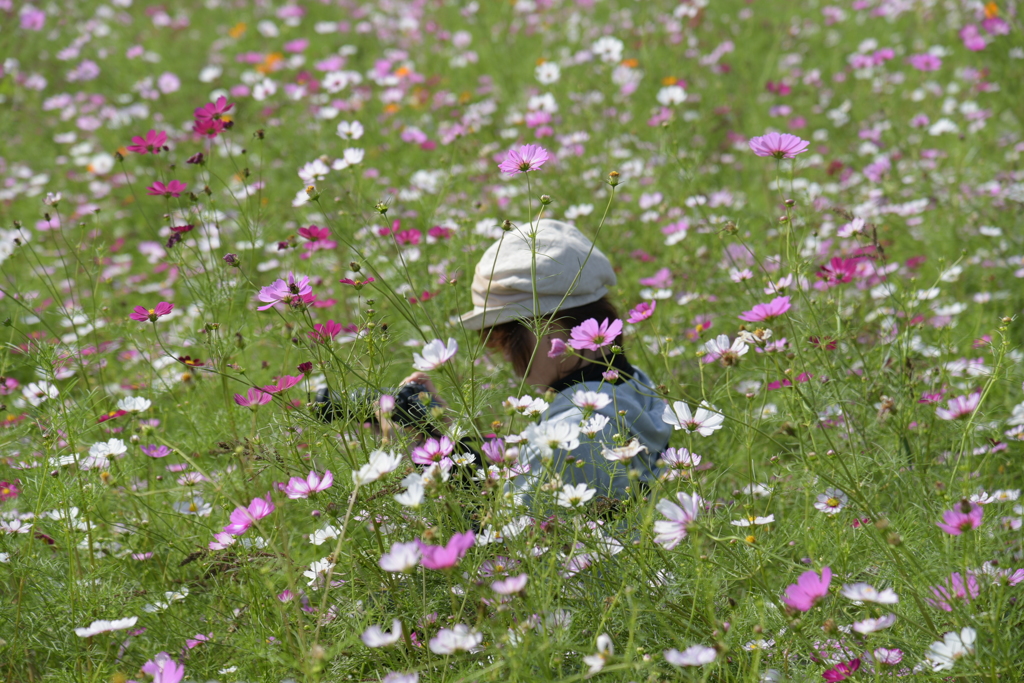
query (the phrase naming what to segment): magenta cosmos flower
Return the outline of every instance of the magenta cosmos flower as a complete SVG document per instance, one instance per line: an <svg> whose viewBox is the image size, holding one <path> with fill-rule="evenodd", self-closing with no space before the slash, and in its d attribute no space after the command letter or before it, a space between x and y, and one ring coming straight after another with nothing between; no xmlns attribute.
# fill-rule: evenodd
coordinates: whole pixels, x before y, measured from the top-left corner
<svg viewBox="0 0 1024 683"><path fill-rule="evenodd" d="M629 316L626 321L632 324L636 324L651 317L655 311L656 307L656 301L649 302L642 302L629 311Z"/></svg>
<svg viewBox="0 0 1024 683"><path fill-rule="evenodd" d="M270 402L273 398L272 394L264 389L256 387L252 387L247 390L247 395L234 394L234 400L236 404L242 407L249 407L253 409L259 406Z"/></svg>
<svg viewBox="0 0 1024 683"><path fill-rule="evenodd" d="M187 188L187 184L183 182L175 180L171 180L166 185L159 181L155 181L152 186L147 188L147 194L151 196L179 197Z"/></svg>
<svg viewBox="0 0 1024 683"><path fill-rule="evenodd" d="M969 573L965 582L960 572L953 572L950 576L948 581L937 586L931 586L930 589L936 597L935 599L927 599L928 604L932 606L947 612L953 612L952 602L962 600L966 602L972 600L978 596L980 591L978 580L974 575Z"/></svg>
<svg viewBox="0 0 1024 683"><path fill-rule="evenodd" d="M521 172L528 172L537 170L551 158L548 152L540 146L532 144L527 144L515 149L509 150L505 159L498 165L501 171L509 175L515 175Z"/></svg>
<svg viewBox="0 0 1024 683"><path fill-rule="evenodd" d="M946 420L956 420L970 416L979 407L981 400L981 392L975 392L969 395L956 397L947 402L947 408L937 407L936 414L939 419Z"/></svg>
<svg viewBox="0 0 1024 683"><path fill-rule="evenodd" d="M154 322L159 318L170 313L173 308L173 304L166 302L160 302L153 309L148 309L143 306L136 306L134 310L130 315L130 319L141 322Z"/></svg>
<svg viewBox="0 0 1024 683"><path fill-rule="evenodd" d="M149 130L145 136L135 136L131 139L133 144L127 147L127 151L142 154L148 154L146 153L158 154L164 146L167 140L167 136L165 132L158 132L154 130Z"/></svg>
<svg viewBox="0 0 1024 683"><path fill-rule="evenodd" d="M230 515L230 524L224 527L224 532L233 536L241 535L247 531L255 522L268 516L276 509L268 492L264 498L253 498L248 507L238 506Z"/></svg>
<svg viewBox="0 0 1024 683"><path fill-rule="evenodd" d="M314 471L310 471L306 478L296 477L292 477L284 489L285 494L292 499L303 499L314 493L320 492L332 486L333 482L333 474L328 470L322 475Z"/></svg>
<svg viewBox="0 0 1024 683"><path fill-rule="evenodd" d="M765 135L752 138L748 143L753 152L759 156L781 159L793 158L798 154L806 151L809 146L809 142L791 134L771 132Z"/></svg>
<svg viewBox="0 0 1024 683"><path fill-rule="evenodd" d="M757 304L749 311L742 313L739 317L740 320L751 322L758 322L767 321L780 316L786 312L791 308L791 299L787 295L773 299L770 303L764 304Z"/></svg>
<svg viewBox="0 0 1024 683"><path fill-rule="evenodd" d="M942 66L942 61L940 57L930 54L925 53L912 55L908 59L909 64L914 68L920 71L925 72L937 71Z"/></svg>
<svg viewBox="0 0 1024 683"><path fill-rule="evenodd" d="M610 321L606 319L599 324L596 319L590 318L571 330L571 337L567 345L577 350L598 350L602 347L613 343L618 338L622 331L622 321L617 319Z"/></svg>
<svg viewBox="0 0 1024 683"><path fill-rule="evenodd" d="M820 577L815 571L809 571L801 574L796 584L789 585L786 590L786 596L782 600L787 606L799 611L808 611L821 599L827 595L832 575L831 568L823 567Z"/></svg>
<svg viewBox="0 0 1024 683"><path fill-rule="evenodd" d="M951 510L943 512L943 522L936 523L938 527L950 535L960 535L965 531L976 529L981 526L983 517L983 508L979 504L964 501Z"/></svg>
<svg viewBox="0 0 1024 683"><path fill-rule="evenodd" d="M861 660L857 658L847 662L839 664L823 673L824 680L830 683L835 683L846 680L860 668Z"/></svg>
<svg viewBox="0 0 1024 683"><path fill-rule="evenodd" d="M475 543L475 536L472 530L461 534L454 534L446 546L428 546L418 539L416 542L422 554L422 565L429 569L445 569L453 567Z"/></svg>

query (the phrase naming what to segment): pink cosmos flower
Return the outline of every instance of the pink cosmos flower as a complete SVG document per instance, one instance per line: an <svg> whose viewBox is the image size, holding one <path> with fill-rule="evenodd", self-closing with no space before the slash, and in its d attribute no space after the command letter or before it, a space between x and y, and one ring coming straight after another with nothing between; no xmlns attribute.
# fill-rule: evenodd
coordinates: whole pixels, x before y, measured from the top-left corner
<svg viewBox="0 0 1024 683"><path fill-rule="evenodd" d="M142 672L152 677L152 683L180 683L184 676L184 666L177 663L165 652L160 652L153 659L146 662L141 668ZM136 683L133 680L128 683Z"/></svg>
<svg viewBox="0 0 1024 683"><path fill-rule="evenodd" d="M145 136L133 136L132 141L133 144L127 147L127 151L142 154L148 154L146 153L158 154L166 144L167 136L165 132L158 132L154 130L149 130Z"/></svg>
<svg viewBox="0 0 1024 683"><path fill-rule="evenodd" d="M521 172L528 172L537 170L551 158L548 152L540 146L532 144L522 145L518 150L513 149L508 151L506 158L499 165L499 169L509 175L515 175Z"/></svg>
<svg viewBox="0 0 1024 683"><path fill-rule="evenodd" d="M183 182L175 180L171 180L166 185L159 181L155 181L147 190L147 194L151 196L179 197L187 188L187 184Z"/></svg>
<svg viewBox="0 0 1024 683"><path fill-rule="evenodd" d="M876 663L893 666L900 663L903 658L903 654L901 650L893 648L894 649L884 648L876 648L872 654Z"/></svg>
<svg viewBox="0 0 1024 683"><path fill-rule="evenodd" d="M154 322L159 318L170 313L173 308L173 304L166 302L160 302L152 309L147 309L142 306L136 306L133 312L129 317L130 319L141 322Z"/></svg>
<svg viewBox="0 0 1024 683"><path fill-rule="evenodd" d="M968 574L966 585L960 572L953 572L946 583L931 587L932 592L937 598L926 600L930 605L947 612L952 612L953 608L950 603L955 600L969 601L977 597L980 591L978 580L973 574Z"/></svg>
<svg viewBox="0 0 1024 683"><path fill-rule="evenodd" d="M971 51L980 51L984 49L986 45L985 39L979 31L977 25L970 24L963 27L959 33L959 36L963 42L965 48Z"/></svg>
<svg viewBox="0 0 1024 683"><path fill-rule="evenodd" d="M791 308L791 300L789 296L783 296L774 298L770 303L764 304L757 304L749 311L745 312L739 316L739 319L748 322L758 322L767 321L780 316L786 312Z"/></svg>
<svg viewBox="0 0 1024 683"><path fill-rule="evenodd" d="M596 319L590 318L572 329L568 345L577 350L598 350L602 347L614 343L622 331L622 321L617 319L610 321L606 319L599 324Z"/></svg>
<svg viewBox="0 0 1024 683"><path fill-rule="evenodd" d="M982 524L983 510L982 506L975 503L964 501L954 508L943 513L943 522L936 523L938 527L950 535L960 535L965 531L979 528Z"/></svg>
<svg viewBox="0 0 1024 683"><path fill-rule="evenodd" d="M655 311L656 307L656 301L649 302L642 302L629 311L629 317L626 321L632 324L636 324L651 317Z"/></svg>
<svg viewBox="0 0 1024 683"><path fill-rule="evenodd" d="M417 538L416 542L422 554L422 565L427 568L437 570L451 568L464 556L468 549L475 544L475 535L472 530L461 534L454 534L446 546L433 546L427 545Z"/></svg>
<svg viewBox="0 0 1024 683"><path fill-rule="evenodd" d="M809 571L801 574L796 584L789 585L786 590L786 596L782 600L787 606L799 611L808 611L822 598L827 595L832 573L830 567L823 567L820 577L815 571Z"/></svg>
<svg viewBox="0 0 1024 683"><path fill-rule="evenodd" d="M171 449L165 445L148 445L144 446L141 446L140 450L146 455L153 458L161 458L165 457L171 453Z"/></svg>
<svg viewBox="0 0 1024 683"><path fill-rule="evenodd" d="M793 158L798 154L806 151L809 146L809 142L790 134L770 132L763 136L755 137L749 140L748 144L755 154L759 156L781 159Z"/></svg>
<svg viewBox="0 0 1024 683"><path fill-rule="evenodd" d="M224 532L235 537L244 533L257 521L266 517L276 509L271 501L270 492L263 498L254 498L248 507L236 507L229 517L231 523L224 527Z"/></svg>
<svg viewBox="0 0 1024 683"><path fill-rule="evenodd" d="M857 658L850 661L839 664L823 673L824 680L830 683L834 683L846 680L855 672L860 668L861 660Z"/></svg>
<svg viewBox="0 0 1024 683"><path fill-rule="evenodd" d="M225 114L233 108L233 104L227 103L226 97L222 96L214 103L209 103L194 110L194 116L196 120L221 120Z"/></svg>
<svg viewBox="0 0 1024 683"><path fill-rule="evenodd" d="M447 436L442 436L440 439L430 438L422 445L417 447L412 451L411 458L414 463L422 465L430 465L436 462L442 462L450 456L454 449L454 442Z"/></svg>
<svg viewBox="0 0 1024 683"><path fill-rule="evenodd" d="M20 492L16 484L8 481L0 481L0 502L3 502L17 498Z"/></svg>
<svg viewBox="0 0 1024 683"><path fill-rule="evenodd" d="M291 499L305 499L311 494L323 491L332 486L333 482L333 474L328 470L322 475L314 471L310 471L306 478L294 477L290 478L288 483L284 489L284 493Z"/></svg>
<svg viewBox="0 0 1024 683"><path fill-rule="evenodd" d="M926 53L922 54L916 54L909 57L907 61L914 68L920 71L925 72L937 71L941 67L942 63L941 58L931 54Z"/></svg>
<svg viewBox="0 0 1024 683"><path fill-rule="evenodd" d="M212 633L208 634L197 634L190 638L186 639L186 649L193 649L202 643L209 641L212 637Z"/></svg>
<svg viewBox="0 0 1024 683"><path fill-rule="evenodd" d="M566 343L561 339L555 338L551 340L551 346L547 354L549 358L554 358L563 355L567 349Z"/></svg>
<svg viewBox="0 0 1024 683"><path fill-rule="evenodd" d="M311 303L316 299L312 291L308 276L303 276L297 279L294 273L288 273L287 281L280 279L268 286L262 287L258 295L259 300L267 304L256 309L260 311L266 310L279 303L284 303L294 306L299 306Z"/></svg>
<svg viewBox="0 0 1024 683"><path fill-rule="evenodd" d="M519 575L496 581L492 583L492 589L497 593L501 595L513 595L521 592L525 587L528 580L528 575L524 573Z"/></svg>
<svg viewBox="0 0 1024 683"><path fill-rule="evenodd" d="M248 407L254 409L258 406L266 404L273 400L272 394L261 388L257 387L252 387L248 389L246 397L240 394L234 394L234 400L236 404L242 407Z"/></svg>
<svg viewBox="0 0 1024 683"><path fill-rule="evenodd" d="M947 403L947 408L936 407L936 414L939 419L946 420L955 420L970 416L979 407L981 399L981 392L975 392L967 396L959 396L949 400Z"/></svg>
<svg viewBox="0 0 1024 683"><path fill-rule="evenodd" d="M304 379L303 375L294 376L284 375L275 379L278 381L275 385L264 386L263 389L268 392L273 393L278 393L291 388L299 384Z"/></svg>

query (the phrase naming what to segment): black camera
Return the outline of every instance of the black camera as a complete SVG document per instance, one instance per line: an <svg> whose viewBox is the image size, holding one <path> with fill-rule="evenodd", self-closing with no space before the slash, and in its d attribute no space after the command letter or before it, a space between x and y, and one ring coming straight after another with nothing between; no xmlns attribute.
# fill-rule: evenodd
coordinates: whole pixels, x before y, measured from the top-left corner
<svg viewBox="0 0 1024 683"><path fill-rule="evenodd" d="M366 388L355 389L344 394L324 387L317 391L313 400L315 404L314 412L322 422L329 423L338 419L351 420L356 422L377 424L377 402L382 394L392 393L387 391L376 392ZM425 386L418 383L410 383L401 387L394 393L395 407L392 416L395 421L403 426L424 427L429 424L430 413L433 408L441 405Z"/></svg>

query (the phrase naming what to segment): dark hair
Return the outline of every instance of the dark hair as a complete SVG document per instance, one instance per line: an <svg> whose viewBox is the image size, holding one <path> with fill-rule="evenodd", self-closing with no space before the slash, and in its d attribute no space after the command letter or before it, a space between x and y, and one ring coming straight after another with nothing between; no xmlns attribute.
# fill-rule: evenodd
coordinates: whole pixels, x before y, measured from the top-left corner
<svg viewBox="0 0 1024 683"><path fill-rule="evenodd" d="M487 347L500 350L507 355L517 376L525 378L535 351L531 341L533 333L527 321L515 320L481 330L480 334ZM543 320L553 321L556 325L568 330L591 318L600 322L606 319L611 321L619 318L619 312L606 296L597 301L570 309L561 310L556 313L543 316ZM621 333L612 343L620 346L623 338ZM547 349L537 349L536 353L546 353ZM579 366L569 371L579 370Z"/></svg>

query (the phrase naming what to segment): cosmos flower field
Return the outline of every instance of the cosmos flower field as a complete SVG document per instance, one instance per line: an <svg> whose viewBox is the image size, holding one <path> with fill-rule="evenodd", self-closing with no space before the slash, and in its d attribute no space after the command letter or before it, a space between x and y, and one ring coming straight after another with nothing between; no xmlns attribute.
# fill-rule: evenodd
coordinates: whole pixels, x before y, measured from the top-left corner
<svg viewBox="0 0 1024 683"><path fill-rule="evenodd" d="M518 681L1016 681L1024 664L1024 351L1020 315L1024 306L1024 42L1016 2L964 0L682 0L334 0L302 1L0 0L0 123L0 679L13 682L384 681L388 683ZM622 318L582 323L562 353L592 348L624 354L653 380L673 434L654 481L621 494L565 481L545 465L529 506L512 491L528 451L550 458L592 438L606 399L577 394L584 421L555 431L542 422L553 395L523 382L458 316L471 308L469 285L482 250L505 234L527 234L541 217L573 223L611 259L619 282L610 294ZM402 379L419 370L431 376L438 398L415 397L444 433L424 442L390 424ZM628 468L638 452L622 437L603 456ZM333 422L314 400L319 389L335 393Z"/></svg>

